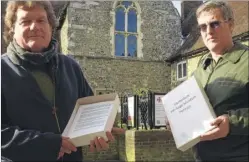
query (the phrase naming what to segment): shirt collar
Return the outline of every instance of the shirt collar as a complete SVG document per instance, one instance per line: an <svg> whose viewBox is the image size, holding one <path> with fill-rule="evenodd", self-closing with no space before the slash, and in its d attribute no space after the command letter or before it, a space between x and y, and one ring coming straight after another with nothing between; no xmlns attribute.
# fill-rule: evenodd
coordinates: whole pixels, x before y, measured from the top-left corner
<svg viewBox="0 0 249 162"><path fill-rule="evenodd" d="M202 67L205 69L210 65L213 59L211 53L208 53L203 59L202 63Z"/></svg>
<svg viewBox="0 0 249 162"><path fill-rule="evenodd" d="M234 64L238 62L241 57L245 52L245 51L249 49L249 48L239 43L237 43L235 42L233 47L222 56L221 56L222 58L231 62L234 63ZM209 66L213 59L211 53L208 53L203 59L202 63L202 67L205 68L208 66Z"/></svg>
<svg viewBox="0 0 249 162"><path fill-rule="evenodd" d="M249 49L245 46L239 43L234 43L234 46L227 52L222 56L222 58L227 60L235 64L236 63L238 62L241 57L245 52L245 51Z"/></svg>

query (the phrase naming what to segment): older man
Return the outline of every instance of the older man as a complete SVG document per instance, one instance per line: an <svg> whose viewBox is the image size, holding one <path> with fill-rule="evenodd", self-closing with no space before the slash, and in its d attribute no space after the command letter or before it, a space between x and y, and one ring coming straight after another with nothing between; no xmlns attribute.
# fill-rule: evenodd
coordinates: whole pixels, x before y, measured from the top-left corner
<svg viewBox="0 0 249 162"><path fill-rule="evenodd" d="M78 98L88 96L93 94L91 89L82 73L81 69L77 63L68 57L57 52L57 41L52 38L52 32L56 26L56 21L52 6L49 1L9 1L6 9L5 24L5 37L9 44L7 49L7 53L2 55L1 60L2 65L1 100L2 125L1 130L1 142L2 156L9 158L14 161L54 161L58 160L71 161L82 161L82 152L81 148L76 148L66 137L62 137L61 134L67 123L73 110L75 103ZM91 142L90 151L108 149L108 143L100 136ZM107 136L110 141L114 139L111 133L107 131ZM122 132L122 129L114 128L114 132Z"/></svg>
<svg viewBox="0 0 249 162"><path fill-rule="evenodd" d="M248 132L248 94L249 90L248 79L248 47L244 46L239 43L233 42L232 37L232 32L234 28L234 18L232 10L226 3L217 1L208 1L199 7L196 12L197 19L201 35L204 43L210 52L202 57L194 74L201 82L217 116L217 117L211 124L217 127L201 136L201 142L194 147L195 157L197 161L222 161L248 161L248 149L249 145Z"/></svg>

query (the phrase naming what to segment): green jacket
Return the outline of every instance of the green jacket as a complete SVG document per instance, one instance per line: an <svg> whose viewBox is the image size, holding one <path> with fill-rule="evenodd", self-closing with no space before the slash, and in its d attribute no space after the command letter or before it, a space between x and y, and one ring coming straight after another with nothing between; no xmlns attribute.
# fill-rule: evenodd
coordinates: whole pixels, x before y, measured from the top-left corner
<svg viewBox="0 0 249 162"><path fill-rule="evenodd" d="M198 66L194 74L201 83L217 116L225 114L229 115L230 127L230 131L227 137L211 141L207 141L198 143L194 148L195 154L197 160L248 160L248 113L248 97L249 87L248 82L249 78L248 73L248 54L249 50L248 47L238 43L235 43L234 47L220 58L217 63L213 60L210 53L209 53L201 58Z"/></svg>

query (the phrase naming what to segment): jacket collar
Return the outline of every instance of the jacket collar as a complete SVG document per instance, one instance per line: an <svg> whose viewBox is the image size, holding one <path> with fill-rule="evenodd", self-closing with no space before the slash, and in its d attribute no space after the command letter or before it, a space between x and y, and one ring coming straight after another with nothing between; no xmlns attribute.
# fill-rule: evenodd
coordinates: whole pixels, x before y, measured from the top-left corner
<svg viewBox="0 0 249 162"><path fill-rule="evenodd" d="M244 54L246 50L247 50L249 49L245 46L239 43L234 43L234 44L233 48L226 53L222 56L223 58L224 59L225 59L233 63L234 64L238 62L243 54Z"/></svg>
<svg viewBox="0 0 249 162"><path fill-rule="evenodd" d="M231 49L222 56L221 56L222 58L231 62L234 64L238 62L241 57L245 52L245 51L249 49L249 48L237 42L235 42L233 48ZM211 53L208 53L203 59L202 63L202 67L204 68L210 65L210 64L213 59Z"/></svg>

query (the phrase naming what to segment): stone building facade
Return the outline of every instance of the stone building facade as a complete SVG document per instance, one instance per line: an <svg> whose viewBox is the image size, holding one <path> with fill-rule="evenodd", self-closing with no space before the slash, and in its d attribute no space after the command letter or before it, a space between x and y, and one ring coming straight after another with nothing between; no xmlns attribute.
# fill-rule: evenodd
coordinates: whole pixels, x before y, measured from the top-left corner
<svg viewBox="0 0 249 162"><path fill-rule="evenodd" d="M59 24L55 36L60 42L60 51L64 54L68 54L74 57L80 64L84 73L88 80L90 85L96 94L112 92L117 92L122 95L127 94L131 94L140 89L146 89L155 92L168 92L170 88L170 81L171 66L164 61L177 49L180 47L181 39L181 18L171 1L128 1L133 3L136 10L137 20L136 24L137 30L136 57L118 56L115 55L115 37L116 9L121 1L52 1ZM2 1L2 17L1 26L3 34L4 14L6 2ZM1 53L6 52L6 46L1 35L2 41Z"/></svg>
<svg viewBox="0 0 249 162"><path fill-rule="evenodd" d="M174 7L171 1L134 1L132 6L136 9L137 19L137 48L135 57L119 56L115 56L115 37L116 9L120 2L116 1L88 1L84 2L78 1L71 1L65 12L65 19L61 29L61 51L66 54L70 54L78 61L81 66L83 71L95 93L95 94L104 93L115 91L121 94L133 94L134 90L143 88L155 92L167 92L170 88L170 75L171 67L163 61L169 56L180 46L181 38L181 23L180 16Z"/></svg>

